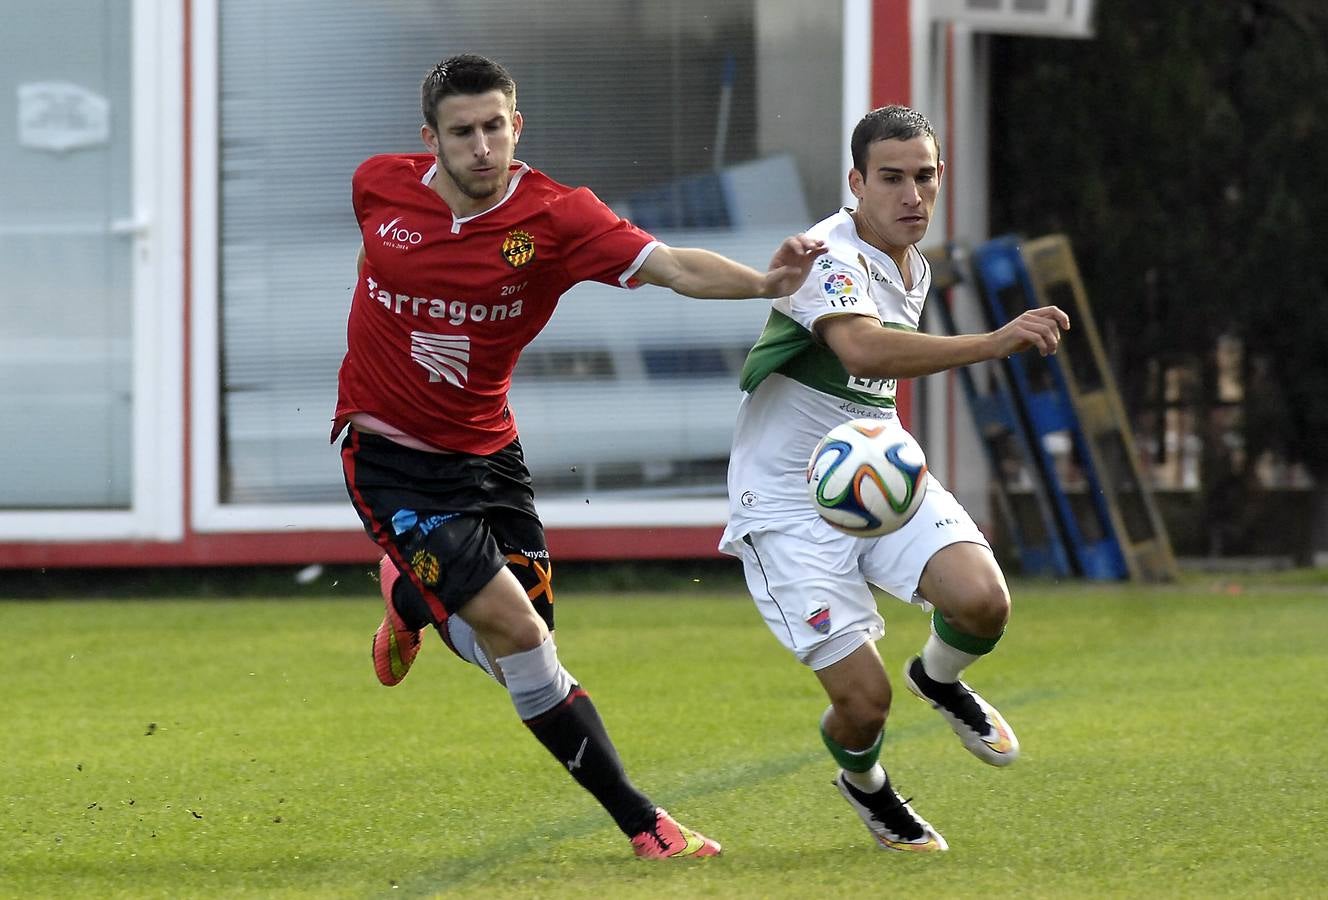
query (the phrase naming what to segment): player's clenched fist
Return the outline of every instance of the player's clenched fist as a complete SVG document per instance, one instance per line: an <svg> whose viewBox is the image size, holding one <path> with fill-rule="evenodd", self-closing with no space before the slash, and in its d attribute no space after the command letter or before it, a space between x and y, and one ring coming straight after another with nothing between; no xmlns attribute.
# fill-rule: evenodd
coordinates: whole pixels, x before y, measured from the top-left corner
<svg viewBox="0 0 1328 900"><path fill-rule="evenodd" d="M1000 355L1007 356L1029 349L1036 349L1043 357L1056 353L1060 342L1061 332L1070 330L1069 316L1057 306L1046 306L1026 311L995 332L1002 350Z"/></svg>

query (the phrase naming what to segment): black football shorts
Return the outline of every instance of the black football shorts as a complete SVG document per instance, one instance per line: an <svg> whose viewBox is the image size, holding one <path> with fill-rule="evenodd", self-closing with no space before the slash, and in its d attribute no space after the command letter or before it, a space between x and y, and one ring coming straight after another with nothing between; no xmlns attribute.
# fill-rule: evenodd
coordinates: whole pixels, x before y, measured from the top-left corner
<svg viewBox="0 0 1328 900"><path fill-rule="evenodd" d="M437 624L463 607L504 566L510 567L548 628L554 628L551 564L543 528L535 510L531 478L518 440L491 454L435 453L405 447L382 436L349 428L341 446L343 471L348 492L366 530L424 596Z"/></svg>

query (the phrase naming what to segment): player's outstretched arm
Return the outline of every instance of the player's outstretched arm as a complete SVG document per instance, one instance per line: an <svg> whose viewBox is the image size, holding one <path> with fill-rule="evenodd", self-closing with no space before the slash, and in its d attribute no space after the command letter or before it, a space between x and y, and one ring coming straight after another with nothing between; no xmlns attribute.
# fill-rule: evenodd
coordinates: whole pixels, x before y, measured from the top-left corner
<svg viewBox="0 0 1328 900"><path fill-rule="evenodd" d="M1043 357L1055 353L1059 345L1061 333L1070 327L1069 317L1057 307L1050 306L1026 311L996 331L983 334L943 336L882 327L874 318L858 315L837 316L823 321L818 327L819 334L852 376L863 378L909 378L927 375L978 362L1005 357L1029 349L1036 349Z"/></svg>
<svg viewBox="0 0 1328 900"><path fill-rule="evenodd" d="M767 272L762 273L714 252L697 248L677 248L660 245L649 254L636 274L643 282L667 287L682 295L702 299L774 298L790 294L800 286L809 273L812 262L825 251L824 243L800 234L785 239L776 252Z"/></svg>

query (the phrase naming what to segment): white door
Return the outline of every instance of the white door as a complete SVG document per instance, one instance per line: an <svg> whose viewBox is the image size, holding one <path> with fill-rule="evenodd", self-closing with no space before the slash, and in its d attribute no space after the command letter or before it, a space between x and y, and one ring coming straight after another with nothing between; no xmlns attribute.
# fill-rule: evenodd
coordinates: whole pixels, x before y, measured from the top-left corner
<svg viewBox="0 0 1328 900"><path fill-rule="evenodd" d="M0 540L167 536L178 532L180 496L179 447L182 440L180 397L180 314L181 92L182 54L178 14L147 0L53 0L38 4L12 4L0 36L0 346Z"/></svg>

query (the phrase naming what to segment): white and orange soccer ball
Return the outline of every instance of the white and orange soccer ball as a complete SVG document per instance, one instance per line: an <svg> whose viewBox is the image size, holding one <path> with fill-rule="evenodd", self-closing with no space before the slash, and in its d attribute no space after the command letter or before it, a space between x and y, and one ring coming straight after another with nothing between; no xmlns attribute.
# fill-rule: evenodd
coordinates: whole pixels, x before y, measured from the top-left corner
<svg viewBox="0 0 1328 900"><path fill-rule="evenodd" d="M916 441L900 428L869 419L856 419L836 426L820 440L812 454L807 469L808 492L813 506L823 519L838 530L857 537L881 536L897 530L907 523L922 503L928 481L925 455Z"/></svg>

